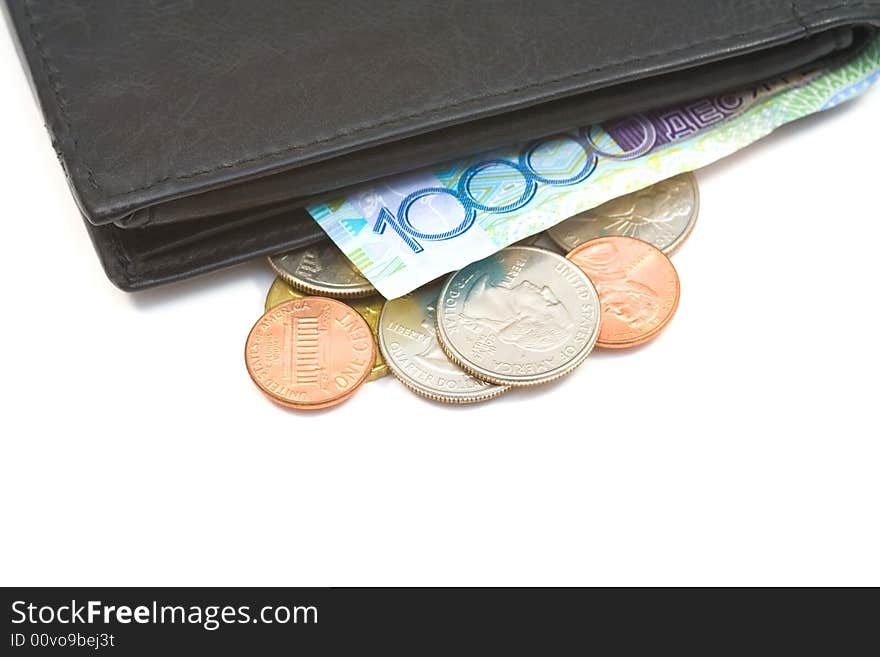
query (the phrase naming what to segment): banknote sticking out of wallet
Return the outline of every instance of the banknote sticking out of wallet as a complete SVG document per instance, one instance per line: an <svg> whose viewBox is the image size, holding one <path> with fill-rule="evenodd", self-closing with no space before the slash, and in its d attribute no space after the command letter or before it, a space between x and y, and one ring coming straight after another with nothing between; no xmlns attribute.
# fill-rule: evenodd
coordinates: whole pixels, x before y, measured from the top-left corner
<svg viewBox="0 0 880 657"><path fill-rule="evenodd" d="M568 217L630 190L705 165L763 136L777 126L844 101L878 78L880 1L746 0L739 2L671 0L559 0L462 3L341 1L332 3L182 2L6 0L4 6L53 143L108 278L124 290L138 290L315 242L329 235L386 297L395 297ZM429 193L460 204L461 215L448 232L430 231L406 214L413 203ZM477 178L492 168L520 181L493 190ZM662 154L663 170L650 176L642 158ZM505 218L527 213L531 219L511 231ZM429 258L439 248L455 249L455 257ZM453 239L473 229L464 248Z"/></svg>

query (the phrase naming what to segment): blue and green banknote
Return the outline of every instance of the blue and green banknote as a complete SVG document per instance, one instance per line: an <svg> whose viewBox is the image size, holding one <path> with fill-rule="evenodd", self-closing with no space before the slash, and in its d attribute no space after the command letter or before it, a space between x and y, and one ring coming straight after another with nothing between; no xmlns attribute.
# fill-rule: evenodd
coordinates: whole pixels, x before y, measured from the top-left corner
<svg viewBox="0 0 880 657"><path fill-rule="evenodd" d="M585 210L680 173L698 169L749 145L784 124L834 106L864 92L880 75L880 38L853 60L841 67L798 74L737 92L591 126L575 128L569 132L365 184L311 205L307 209L333 241L386 298L394 298Z"/></svg>

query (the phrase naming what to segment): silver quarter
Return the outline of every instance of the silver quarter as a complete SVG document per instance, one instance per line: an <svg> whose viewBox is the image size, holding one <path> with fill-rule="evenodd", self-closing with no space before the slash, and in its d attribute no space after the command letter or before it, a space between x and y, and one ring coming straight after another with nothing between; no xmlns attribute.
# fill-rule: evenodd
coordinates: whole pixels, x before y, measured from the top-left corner
<svg viewBox="0 0 880 657"><path fill-rule="evenodd" d="M440 344L453 361L478 378L500 385L525 386L549 382L566 374L582 363L591 351L597 339L600 321L600 303L595 287L579 267L560 255L533 247L509 247L485 259L467 266L447 279L441 291L436 322Z"/></svg>
<svg viewBox="0 0 880 657"><path fill-rule="evenodd" d="M354 266L338 247L328 239L317 244L269 257L269 263L278 275L286 282L292 286L310 294L344 298L367 296L376 292L375 288Z"/></svg>
<svg viewBox="0 0 880 657"><path fill-rule="evenodd" d="M378 345L391 372L410 389L418 394L436 401L461 404L478 402L493 398L507 391L506 387L495 385L476 379L456 365L447 357L437 340L434 315L441 284L435 283L423 287L403 297L387 301L379 318Z"/></svg>
<svg viewBox="0 0 880 657"><path fill-rule="evenodd" d="M592 239L615 235L634 237L651 244L668 255L676 251L688 237L696 221L699 210L699 194L696 179L690 172L678 175L636 192L612 200L600 206L567 219L546 231L550 238L567 252Z"/></svg>

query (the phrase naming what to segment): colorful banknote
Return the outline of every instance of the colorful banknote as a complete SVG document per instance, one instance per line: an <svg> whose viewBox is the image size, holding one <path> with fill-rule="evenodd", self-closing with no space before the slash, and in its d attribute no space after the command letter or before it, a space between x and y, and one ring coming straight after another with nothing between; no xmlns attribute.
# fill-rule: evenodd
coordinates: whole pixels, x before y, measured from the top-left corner
<svg viewBox="0 0 880 657"><path fill-rule="evenodd" d="M843 67L800 74L736 92L592 126L576 128L563 134L376 181L310 205L307 209L336 244L386 298L396 298L448 272L457 270L510 244L544 230L573 215L682 172L694 170L726 156L763 137L781 125L834 106L864 92L880 75L880 39Z"/></svg>

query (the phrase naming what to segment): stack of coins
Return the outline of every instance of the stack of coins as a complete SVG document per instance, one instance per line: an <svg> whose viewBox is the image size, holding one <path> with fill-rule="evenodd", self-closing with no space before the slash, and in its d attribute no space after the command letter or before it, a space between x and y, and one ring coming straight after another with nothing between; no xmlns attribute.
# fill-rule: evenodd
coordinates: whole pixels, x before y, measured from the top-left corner
<svg viewBox="0 0 880 657"><path fill-rule="evenodd" d="M278 275L267 296L264 314L249 334L245 354L248 371L256 384L272 401L301 410L326 408L348 399L365 382L392 372L408 389L428 399L453 404L466 404L492 399L511 389L548 383L563 377L584 362L594 347L618 349L641 345L657 336L669 323L678 307L680 282L669 257L689 236L698 215L699 197L694 175L685 173L565 220L556 226L397 299L386 302L330 241L272 257L268 261Z"/></svg>

